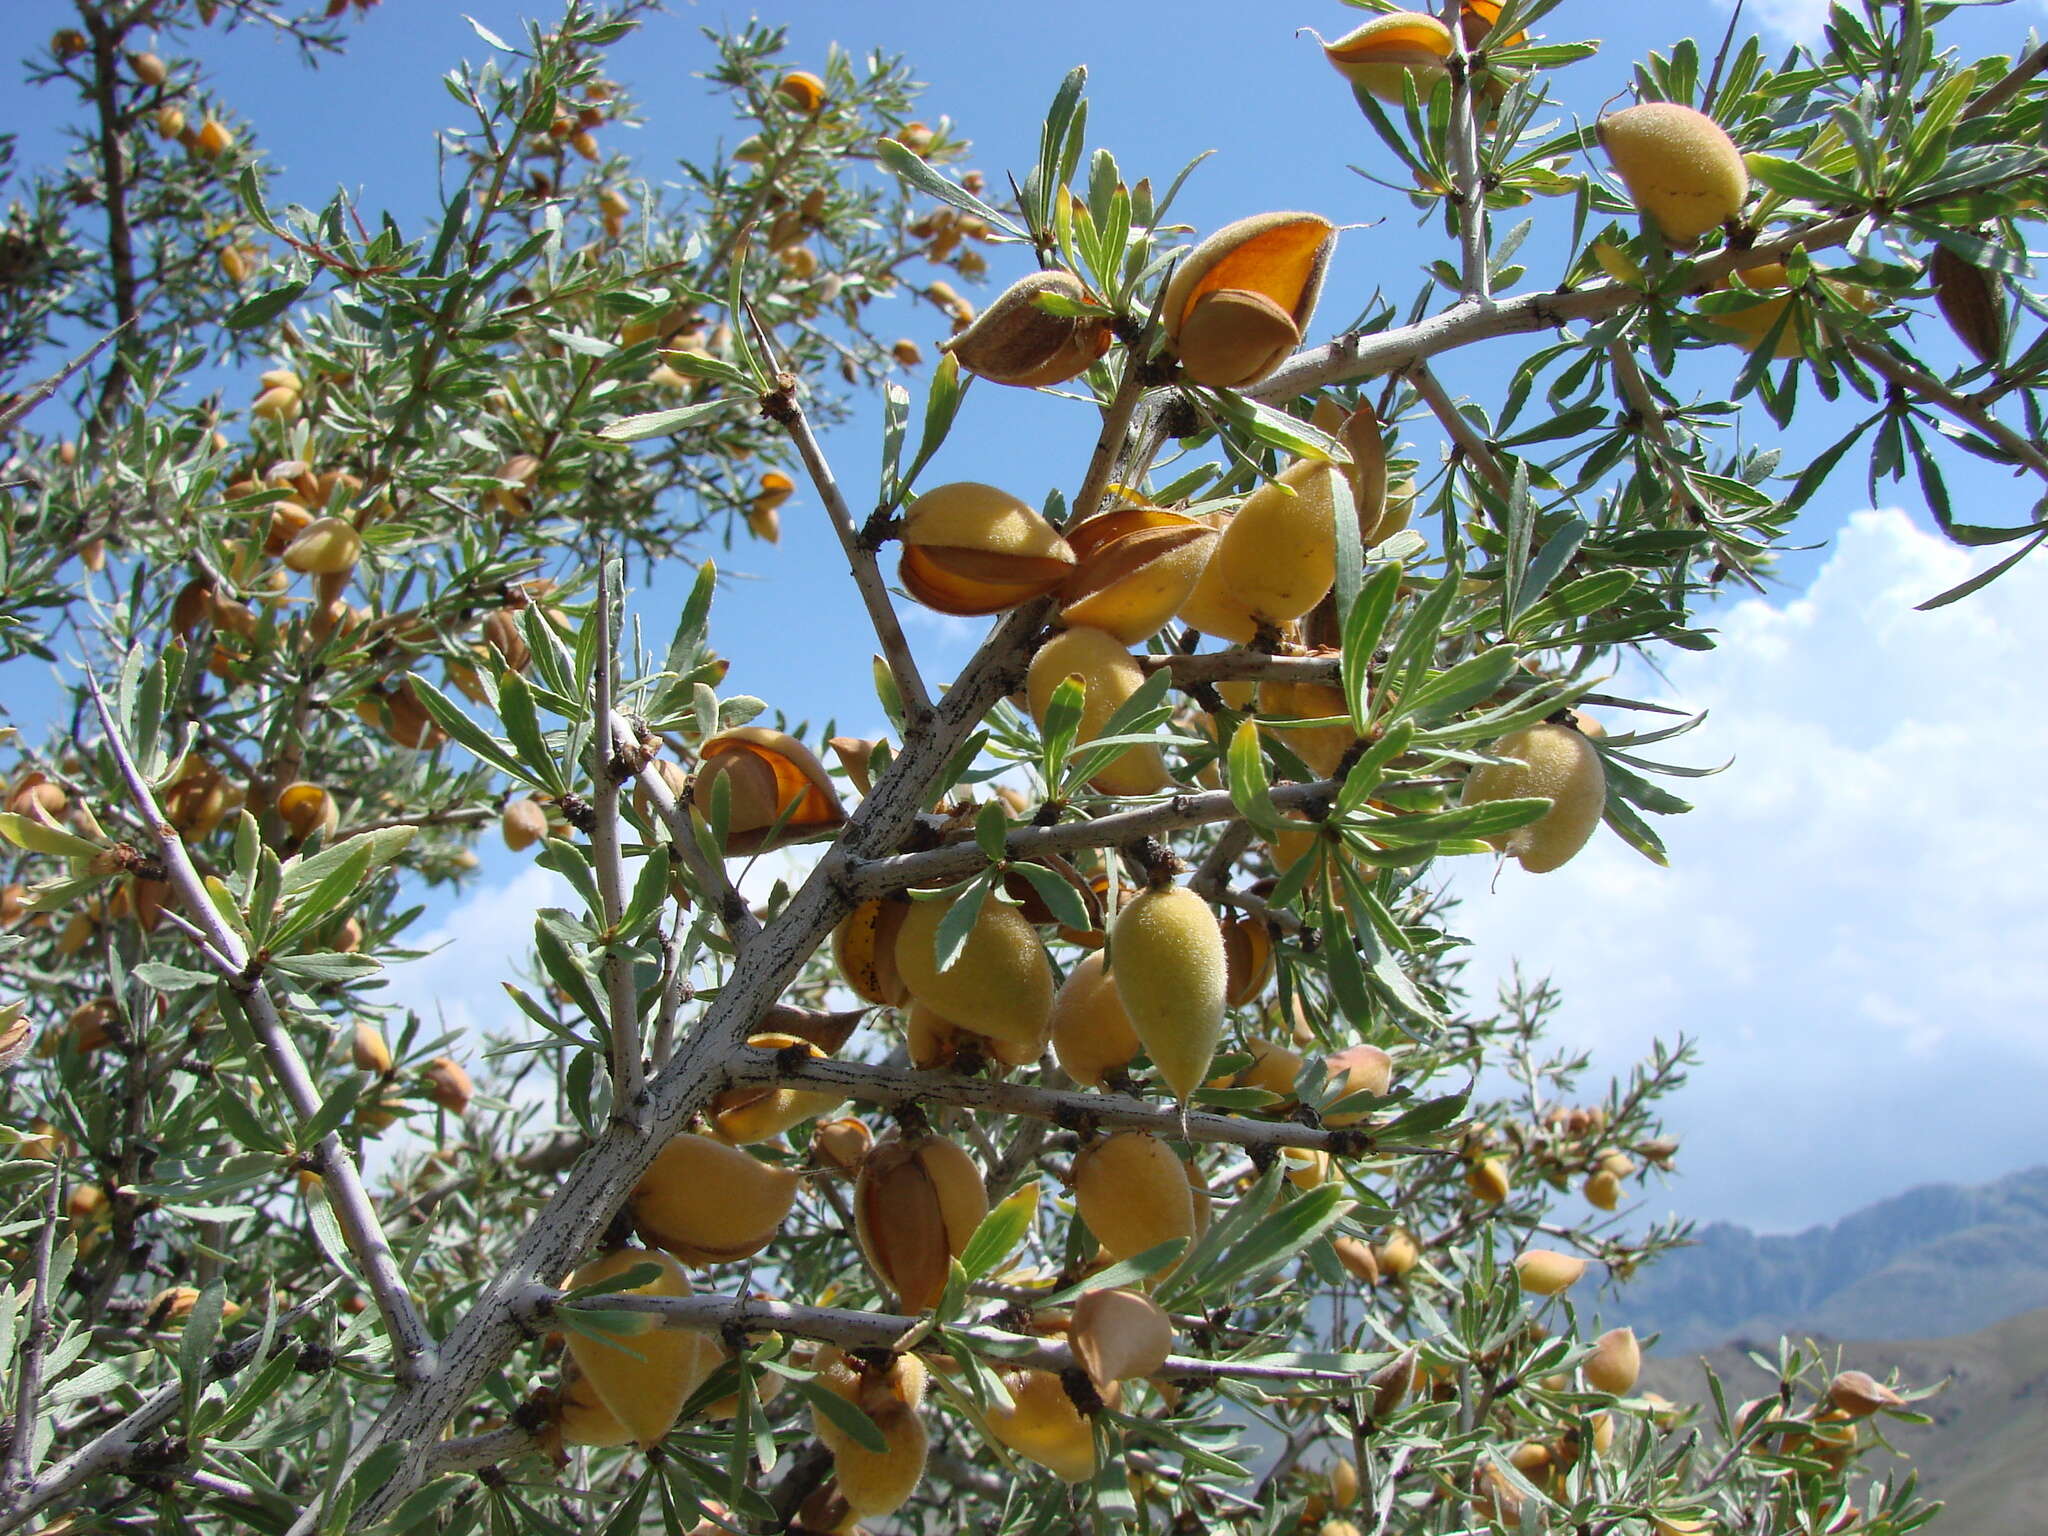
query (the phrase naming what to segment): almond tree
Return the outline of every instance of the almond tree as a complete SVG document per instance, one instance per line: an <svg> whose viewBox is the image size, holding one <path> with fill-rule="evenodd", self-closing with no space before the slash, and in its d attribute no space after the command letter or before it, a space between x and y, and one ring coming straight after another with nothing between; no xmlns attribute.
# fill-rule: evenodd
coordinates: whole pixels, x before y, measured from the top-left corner
<svg viewBox="0 0 2048 1536"><path fill-rule="evenodd" d="M654 196L604 134L631 107L603 67L641 8L571 9L456 75L455 179L438 223L413 236L351 207L275 208L240 124L185 54L218 25L283 26L317 55L357 17L283 18L250 0L85 1L36 66L81 112L77 163L32 177L8 217L52 280L0 311L0 355L18 370L75 341L83 355L11 404L0 644L74 659L75 706L8 780L7 1021L9 1433L0 1529L585 1530L1216 1524L1266 1531L1906 1532L1929 1518L1910 1480L1858 1465L1913 1396L1788 1343L1773 1398L1681 1406L1639 1392L1635 1333L1593 1324L1588 1260L1621 1277L1685 1234L1609 1215L1677 1150L1656 1114L1689 1059L1681 1044L1600 1091L1543 1037L1560 999L1540 984L1473 1001L1438 859L1496 854L1537 876L1610 834L1662 862L1652 818L1685 810L1652 750L1693 723L1607 685L1622 650L1709 649L1712 594L1767 570L1796 510L1850 454L1917 483L1952 538L2017 547L1951 601L2034 549L2044 525L1957 522L1941 474L1957 448L2039 478L2038 347L2016 342L2048 51L1966 65L1939 38L1946 5L1837 7L1822 50L1771 65L1753 40L1646 59L1635 104L1562 130L1550 72L1590 51L1544 1L1379 14L1327 47L1383 168L1448 240L1411 305L1317 325L1331 220L1260 209L1213 231L1174 222L1179 186L1088 144L1083 71L1059 85L1033 166L977 175L951 129L915 121L901 64L840 54L803 69L771 27L717 37L710 75L746 122L736 154L685 161L681 199ZM631 573L736 526L769 538L801 475L873 620L879 741L810 731L720 688L715 569L705 563L665 650L633 639ZM537 913L531 975L502 978L519 1023L493 1041L446 1039L378 994L419 933L421 884L462 879L484 834L533 851L578 903ZM1101 422L1092 453L1032 486L929 483L924 468L955 428L1000 423L1008 389L1053 389ZM1726 446L1745 402L1788 420L1802 384L1871 412L1810 464ZM819 430L881 380L883 473L872 497L835 476ZM900 602L994 619L972 659L941 688L903 638ZM915 404L882 324L892 294L946 311L958 332ZM1457 400L1433 371L1440 354L1531 335L1490 399ZM1550 281L1514 265L1537 224L1567 252ZM955 288L1001 260L1016 277L979 310ZM1726 399L1678 392L1718 363Z"/></svg>

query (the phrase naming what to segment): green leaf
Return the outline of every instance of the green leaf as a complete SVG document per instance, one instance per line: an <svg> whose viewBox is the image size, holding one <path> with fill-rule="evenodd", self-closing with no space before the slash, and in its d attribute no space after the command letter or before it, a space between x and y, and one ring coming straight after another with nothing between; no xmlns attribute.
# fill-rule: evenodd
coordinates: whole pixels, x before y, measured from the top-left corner
<svg viewBox="0 0 2048 1536"><path fill-rule="evenodd" d="M0 812L0 837L22 849L58 857L91 859L106 851L103 847L77 835L13 812Z"/></svg>
<svg viewBox="0 0 2048 1536"><path fill-rule="evenodd" d="M417 673L408 673L409 681L423 708L448 735L482 761L522 783L534 782L527 771L502 743L486 731L428 681Z"/></svg>
<svg viewBox="0 0 2048 1536"><path fill-rule="evenodd" d="M1519 653L1513 645L1494 646L1461 662L1411 691L1401 700L1394 719L1412 718L1423 724L1434 723L1496 693L1519 667Z"/></svg>
<svg viewBox="0 0 2048 1536"><path fill-rule="evenodd" d="M977 813L974 825L975 840L984 857L992 863L1003 863L1007 857L1006 840L1011 825L1006 806L999 800L991 800Z"/></svg>
<svg viewBox="0 0 2048 1536"><path fill-rule="evenodd" d="M935 963L938 970L944 971L954 963L974 928L992 885L992 876L985 875L974 878L953 901L948 911L937 926L934 939Z"/></svg>
<svg viewBox="0 0 2048 1536"><path fill-rule="evenodd" d="M365 1079L359 1076L352 1076L340 1082L311 1119L300 1130L298 1139L301 1150L309 1150L318 1146L329 1133L336 1130L352 1111L363 1090Z"/></svg>
<svg viewBox="0 0 2048 1536"><path fill-rule="evenodd" d="M1031 1227L1038 1208L1040 1185L1035 1181L1018 1189L998 1204L981 1222L957 1261L970 1282L982 1279L1010 1254Z"/></svg>
<svg viewBox="0 0 2048 1536"><path fill-rule="evenodd" d="M1271 835L1281 828L1285 820L1272 800L1257 721L1247 716L1234 730L1228 752L1229 790L1233 803L1244 818L1259 831Z"/></svg>
<svg viewBox="0 0 2048 1536"><path fill-rule="evenodd" d="M909 186L983 220L1012 240L1023 241L1030 237L1003 214L942 175L921 157L896 140L881 136L875 145L878 158L884 166Z"/></svg>
<svg viewBox="0 0 2048 1536"><path fill-rule="evenodd" d="M673 435L691 427L736 414L743 408L752 408L755 402L744 396L727 396L707 402L626 417L607 425L596 434L599 438L616 442L632 442Z"/></svg>
<svg viewBox="0 0 2048 1536"><path fill-rule="evenodd" d="M230 330L247 330L265 325L283 313L308 290L306 282L292 282L253 296L230 311L223 322Z"/></svg>
<svg viewBox="0 0 2048 1536"><path fill-rule="evenodd" d="M1061 769L1073 748L1085 708L1085 682L1079 677L1071 674L1058 685L1049 701L1042 728L1044 752L1043 775L1049 786L1061 783Z"/></svg>
<svg viewBox="0 0 2048 1536"><path fill-rule="evenodd" d="M789 1377L790 1384L822 1418L829 1420L846 1436L864 1449L877 1454L887 1452L887 1442L871 1419L853 1403L807 1378Z"/></svg>
<svg viewBox="0 0 2048 1536"><path fill-rule="evenodd" d="M1371 716L1370 695L1372 663L1384 630L1398 596L1403 567L1399 561L1378 564L1363 578L1357 598L1345 616L1342 639L1341 678L1355 733L1364 734Z"/></svg>

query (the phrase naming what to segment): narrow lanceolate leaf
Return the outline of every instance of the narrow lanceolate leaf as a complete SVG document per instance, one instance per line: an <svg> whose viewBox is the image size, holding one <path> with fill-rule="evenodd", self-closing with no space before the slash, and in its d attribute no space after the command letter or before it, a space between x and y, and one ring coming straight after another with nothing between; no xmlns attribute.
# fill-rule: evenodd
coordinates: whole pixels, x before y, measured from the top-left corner
<svg viewBox="0 0 2048 1536"><path fill-rule="evenodd" d="M935 961L938 969L945 970L954 963L972 931L993 883L988 878L976 878L963 890L937 926L935 936Z"/></svg>
<svg viewBox="0 0 2048 1536"><path fill-rule="evenodd" d="M64 858L92 858L105 851L103 847L71 833L16 813L0 813L0 837L24 850Z"/></svg>
<svg viewBox="0 0 2048 1536"><path fill-rule="evenodd" d="M959 1263L970 1282L982 1279L1013 1252L1031 1226L1037 1212L1040 1186L1034 1182L1020 1188L1002 1201L984 1218L960 1256Z"/></svg>
<svg viewBox="0 0 2048 1536"><path fill-rule="evenodd" d="M751 408L754 402L742 396L733 396L687 406L630 416L609 424L596 434L602 439L618 442L631 442L674 435L689 428L736 414L742 407Z"/></svg>
<svg viewBox="0 0 2048 1536"><path fill-rule="evenodd" d="M1256 720L1245 718L1234 730L1228 754L1229 788L1233 803L1244 818L1260 831L1269 834L1279 830L1284 820L1272 799Z"/></svg>

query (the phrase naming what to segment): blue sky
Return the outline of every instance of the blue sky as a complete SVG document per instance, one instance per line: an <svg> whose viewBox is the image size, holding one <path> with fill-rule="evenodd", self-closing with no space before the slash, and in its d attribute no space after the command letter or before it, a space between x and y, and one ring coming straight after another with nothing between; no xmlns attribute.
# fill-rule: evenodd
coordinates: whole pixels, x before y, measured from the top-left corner
<svg viewBox="0 0 2048 1536"><path fill-rule="evenodd" d="M1978 563L1930 536L1918 508L1879 511L1856 473L1838 476L1809 509L1783 587L1722 612L1723 649L1633 685L1716 711L1689 744L1694 762L1737 760L1729 773L1690 785L1698 811L1667 827L1675 868L1658 872L1609 839L1554 876L1458 877L1484 976L1516 955L1566 988L1560 1033L1618 1068L1660 1034L1698 1035L1708 1060L1672 1115L1688 1142L1684 1176L1650 1203L1782 1229L1825 1218L1925 1178L1977 1179L2048 1158L2036 1102L2048 1055L2039 999L2048 995L2048 875L2024 851L2040 815L2026 767L2044 748L2037 666L2048 637L2048 587L2037 566L1940 616L1910 610ZM766 12L791 27L791 62L816 64L828 44L906 54L929 88L927 118L950 114L992 182L1030 163L1044 103L1072 63L1091 67L1090 140L1161 184L1201 150L1216 149L1176 211L1200 229L1267 208L1310 208L1348 225L1326 291L1322 321L1340 325L1380 283L1405 306L1419 265L1443 250L1404 199L1350 173L1352 163L1389 175L1384 153L1302 26L1337 36L1362 15L1332 0L1283 7L1053 1L1025 7L805 2ZM438 76L485 51L463 12L509 37L544 6L500 0L390 0L351 29L350 53L308 75L291 51L253 29L208 45L217 88L256 124L287 199L320 204L338 187L414 226L435 203L435 133L454 112ZM728 685L790 713L874 733L866 627L821 510L803 494L783 510L784 542L715 553L734 577L716 612L714 639L736 661ZM982 385L930 479L990 479L1036 503L1051 483L1072 488L1094 428L1085 407ZM745 20L743 9L679 4L616 54L646 126L623 130L649 179L730 127L693 73L710 59L699 25ZM454 948L399 983L473 1023L471 981L520 946L542 882L511 855L494 853L471 895L437 915ZM1600 36L1604 52L1558 77L1564 107L1588 118L1625 83L1629 60L1678 36L1672 8L1572 4L1550 18L1552 37ZM2042 8L2025 1L1959 16L1953 35L1965 52L2019 51ZM56 102L0 78L0 125L20 132L25 163L51 152ZM904 610L928 677L951 675L981 626ZM1487 398L1519 355L1511 340L1445 362L1450 386ZM878 437L869 413L826 443L844 482L873 485ZM678 570L632 600L652 642L663 642L687 578ZM1781 0L1747 10L1775 43L1812 31L1824 6ZM2019 492L1985 467L1961 470L1957 500L2023 513ZM42 37L70 15L62 0L11 0L14 38ZM1553 271L1565 210L1536 206L1531 272ZM1789 458L1832 439L1825 410L1784 436ZM1683 11L1710 49L1728 16L1717 4ZM902 330L931 352L935 323L905 312ZM37 685L18 662L0 683L16 701ZM995 252L997 282L1024 270L1017 254ZM1412 441L1432 461L1438 437L1419 422Z"/></svg>

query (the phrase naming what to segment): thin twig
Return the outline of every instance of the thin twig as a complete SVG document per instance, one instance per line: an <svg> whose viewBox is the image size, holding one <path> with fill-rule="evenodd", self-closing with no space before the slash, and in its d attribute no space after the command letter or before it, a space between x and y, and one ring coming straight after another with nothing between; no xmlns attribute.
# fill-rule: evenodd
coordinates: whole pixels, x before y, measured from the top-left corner
<svg viewBox="0 0 2048 1536"><path fill-rule="evenodd" d="M1124 1094L1054 1090L1025 1083L912 1070L826 1057L786 1063L778 1051L765 1047L744 1049L728 1069L726 1081L734 1085L771 1084L826 1088L873 1104L947 1103L993 1113L1102 1128L1148 1130L1188 1141L1258 1148L1324 1149L1340 1155L1457 1157L1455 1149L1373 1143L1370 1124L1336 1130L1294 1121L1261 1121L1200 1111L1183 1112L1178 1105L1150 1102Z"/></svg>
<svg viewBox="0 0 2048 1536"><path fill-rule="evenodd" d="M689 868L708 898L736 949L761 930L762 925L749 903L739 894L722 864L708 856L696 838L689 814L675 797L655 761L650 757L637 772L637 784L669 833L671 849ZM626 749L638 740L633 725L624 715L614 711L611 717L612 732L619 749Z"/></svg>
<svg viewBox="0 0 2048 1536"><path fill-rule="evenodd" d="M593 869L605 932L602 970L607 992L609 1057L612 1080L612 1119L637 1129L644 1086L640 1017L626 937L619 931L625 912L624 873L618 818L621 765L612 729L615 661L612 619L612 588L610 555L599 553L596 616L598 635L593 672L594 715L599 728L592 735L593 816L590 833Z"/></svg>
<svg viewBox="0 0 2048 1536"><path fill-rule="evenodd" d="M796 1305L771 1298L710 1295L667 1297L617 1293L592 1300L592 1308L654 1315L665 1326L713 1333L735 1328L750 1333L780 1332L854 1348L893 1348L920 1322L919 1318L843 1308ZM1166 1380L1206 1380L1324 1381L1355 1386L1358 1372L1324 1367L1170 1355L1153 1375ZM1009 1363L1060 1372L1078 1364L1067 1342L1036 1335L1016 1333L986 1325L954 1325L949 1331ZM560 1295L535 1295L541 1305ZM927 1348L944 1353L935 1342Z"/></svg>
<svg viewBox="0 0 2048 1536"><path fill-rule="evenodd" d="M763 400L763 412L785 429L826 509L842 547L903 706L908 727L914 729L926 723L931 713L931 701L898 618L874 549L867 545L800 403L796 376L785 371L783 357L771 334L748 307L746 318L763 352L777 368L776 389Z"/></svg>
<svg viewBox="0 0 2048 1536"><path fill-rule="evenodd" d="M1490 447L1480 436L1427 365L1418 362L1408 370L1408 376L1467 462L1503 495L1511 493L1511 480Z"/></svg>
<svg viewBox="0 0 2048 1536"><path fill-rule="evenodd" d="M2007 427L1987 411L1949 389L1930 373L1875 345L1857 338L1843 338L1843 345L1868 368L1896 386L1938 408L1987 437L2013 459L2043 479L2048 479L2048 457L2033 441Z"/></svg>
<svg viewBox="0 0 2048 1536"><path fill-rule="evenodd" d="M1125 348L1123 374L1103 413L1102 426L1083 479L1069 510L1067 526L1071 527L1097 514L1121 452L1126 447L1132 421L1144 392L1143 369L1138 348ZM1141 469L1132 479L1143 476Z"/></svg>
<svg viewBox="0 0 2048 1536"><path fill-rule="evenodd" d="M302 1124L312 1121L322 1108L322 1099L270 993L235 929L219 913L175 829L166 821L125 742L95 678L86 679L105 734L105 743L128 787L130 797L151 832L170 883L190 917L206 932L211 948L260 1045L272 1075ZM391 1342L394 1372L403 1383L431 1378L437 1367L436 1346L398 1271L397 1264L351 1153L336 1131L329 1131L315 1149L325 1192L347 1244L360 1265Z"/></svg>
<svg viewBox="0 0 2048 1536"><path fill-rule="evenodd" d="M1962 121L1991 113L2003 106L2031 80L2048 67L2048 44L2043 44L2031 52L2017 64L2000 80L1990 87L1960 114Z"/></svg>
<svg viewBox="0 0 2048 1536"><path fill-rule="evenodd" d="M51 1255L58 1233L65 1169L61 1151L51 1166L45 1225L36 1238L33 1287L27 1326L19 1345L14 1422L6 1453L3 1485L10 1500L25 1491L29 1479L31 1451L34 1443L41 1385L42 1352L49 1326L48 1294L50 1289Z"/></svg>
<svg viewBox="0 0 2048 1536"><path fill-rule="evenodd" d="M1012 860L1048 853L1065 853L1083 849L1122 846L1141 838L1203 824L1235 819L1240 812L1226 790L1174 796L1168 800L1087 820L1048 827L1018 826L1005 837L1005 855ZM858 900L886 894L931 880L959 880L977 872L989 863L976 842L966 840L940 848L875 860L857 866L846 874L848 889ZM1273 803L1283 810L1333 801L1342 785L1338 780L1325 780L1302 784L1283 784L1272 789Z"/></svg>

